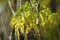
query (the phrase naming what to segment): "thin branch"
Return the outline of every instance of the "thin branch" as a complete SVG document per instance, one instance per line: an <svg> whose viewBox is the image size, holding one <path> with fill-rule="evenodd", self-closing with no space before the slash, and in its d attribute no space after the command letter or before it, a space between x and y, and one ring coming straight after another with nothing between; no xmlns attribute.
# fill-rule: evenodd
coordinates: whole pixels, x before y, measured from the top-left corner
<svg viewBox="0 0 60 40"><path fill-rule="evenodd" d="M13 15L17 15L16 14L12 7L11 2L10 0L8 2L10 8Z"/></svg>

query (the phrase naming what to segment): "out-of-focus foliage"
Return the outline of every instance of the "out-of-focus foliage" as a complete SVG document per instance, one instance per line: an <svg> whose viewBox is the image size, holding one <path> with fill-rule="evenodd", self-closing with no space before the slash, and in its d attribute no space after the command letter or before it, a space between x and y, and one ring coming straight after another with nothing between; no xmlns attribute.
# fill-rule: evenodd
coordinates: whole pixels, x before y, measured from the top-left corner
<svg viewBox="0 0 60 40"><path fill-rule="evenodd" d="M26 29L26 33L28 33L30 29L27 28L32 28L36 31L35 32L39 29L36 28L38 28L36 22L37 17L37 13L35 11L34 13L34 8L32 7L30 3L26 2L25 5L23 5L21 9L17 10L16 15L12 17L11 21L10 25L11 23L11 25L13 29L15 24L15 32L18 33L18 37L19 35L19 33L18 29L20 29L21 33L24 33L25 28L24 30L25 27Z"/></svg>
<svg viewBox="0 0 60 40"><path fill-rule="evenodd" d="M56 13L52 13L48 7L47 9L47 7L43 5L41 6L40 15L42 22L46 20L47 22L50 21L51 23L55 24L55 22L53 23L53 21L56 21L57 23L57 17Z"/></svg>
<svg viewBox="0 0 60 40"><path fill-rule="evenodd" d="M50 10L50 9L43 5L41 5L40 9L41 7L41 9L39 13L40 21L41 21L40 24L43 28L46 39L47 40L56 40L58 36L57 27L58 29L58 21L56 13L52 13Z"/></svg>
<svg viewBox="0 0 60 40"><path fill-rule="evenodd" d="M51 0L40 0L40 4L44 5L48 5L49 4Z"/></svg>
<svg viewBox="0 0 60 40"><path fill-rule="evenodd" d="M31 6L31 4L29 2L26 2L20 9L17 10L16 15L12 17L10 25L11 24L12 27L13 29L15 27L15 32L16 32L16 34L18 34L19 37L19 32L18 29L20 29L21 33L27 33L28 34L28 32L31 30L32 27L35 30L36 33L38 32L39 33L40 29L38 29L37 22L36 23L37 19L40 21L39 26L41 28L41 30L43 30L42 33L45 33L43 34L46 39L46 40L56 40L58 36L57 28L58 28L58 19L57 19L57 16L56 13L52 13L49 8L46 7L45 4L46 4L45 1L47 1L47 0L41 2L40 9L39 9L40 11L39 11L39 15L38 15L38 13L34 11L34 7L33 6ZM39 19L38 19L38 16L39 16ZM26 31L26 32L23 32ZM25 29L27 29L25 30ZM50 0L49 0L50 1ZM44 3L44 4L43 3ZM14 26L15 25L15 26ZM38 34L37 35L38 35Z"/></svg>

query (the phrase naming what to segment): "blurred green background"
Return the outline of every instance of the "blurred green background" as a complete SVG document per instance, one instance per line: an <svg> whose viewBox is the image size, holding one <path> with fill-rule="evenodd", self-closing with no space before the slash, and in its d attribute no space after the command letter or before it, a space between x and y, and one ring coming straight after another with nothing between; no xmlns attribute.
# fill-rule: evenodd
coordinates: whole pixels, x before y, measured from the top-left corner
<svg viewBox="0 0 60 40"><path fill-rule="evenodd" d="M60 0L38 0L38 1L41 5L44 5L44 7L43 8L41 7L41 9L39 9L39 10L41 10L40 13L41 13L41 15L43 15L43 18L45 20L46 17L44 17L44 15L47 15L45 13L48 13L49 14L48 17L52 16L51 19L53 20L52 24L51 25L49 21L45 24L45 26L43 26L41 25L39 26L40 27L39 32L40 30L43 30L41 31L42 32L41 35L42 35L42 38L40 37L42 39L37 39L37 40L60 40ZM10 26L11 19L13 15L12 10L17 13L19 15L20 12L20 9L19 9L21 7L23 11L26 10L26 9L23 10L23 8L26 8L25 6L23 6L25 4L26 1L28 1L28 0L10 0L11 1L11 7L12 7L12 10L11 9L8 3L9 0L0 0L0 40L13 40L11 39L11 34L13 29L11 28L11 25ZM35 8L36 6L33 7L35 11L36 10L36 14L38 10L38 7L37 10ZM55 19L56 20L56 23L57 25L53 24ZM18 39L16 35L15 40L17 40ZM29 8L30 6L27 5L27 8ZM53 6L52 5L50 5L52 2ZM42 12L44 10L45 12ZM46 7L46 9L44 7ZM48 8L48 10L46 10ZM43 9L42 11L41 9ZM50 13L49 11L51 11ZM45 30L47 31L45 32ZM32 1L32 0L29 0ZM37 3L38 6L38 3ZM44 28L41 27L44 27ZM32 13L32 14L34 14ZM46 28L44 29L44 28ZM35 0L34 1L35 1ZM27 10L28 10L28 9ZM29 9L30 10L30 9ZM40 16L40 15L39 15ZM42 20L42 19L41 20Z"/></svg>

